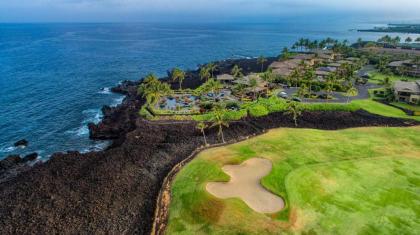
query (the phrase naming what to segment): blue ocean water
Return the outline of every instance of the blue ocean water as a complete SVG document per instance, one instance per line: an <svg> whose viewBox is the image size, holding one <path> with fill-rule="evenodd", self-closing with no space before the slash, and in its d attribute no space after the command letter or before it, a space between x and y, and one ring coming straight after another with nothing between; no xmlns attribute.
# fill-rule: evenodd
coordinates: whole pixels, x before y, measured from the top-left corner
<svg viewBox="0 0 420 235"><path fill-rule="evenodd" d="M317 22L290 22L263 24L193 24L145 23L91 24L0 24L0 159L10 154L23 154L37 151L45 160L54 152L71 150L86 151L102 149L108 143L91 141L88 137L87 122L99 122L101 115L100 108L104 105L116 105L123 100L121 96L109 92L109 88L124 80L135 80L152 71L161 76L169 69L176 66L185 69L194 69L200 64L215 60L230 58L252 57L261 55L272 56L278 55L284 46L289 46L300 37L315 39L330 37L354 41L359 37L366 39L377 39L381 34L372 33L360 33L352 29L373 27L370 23L334 21L321 23ZM23 137L31 143L24 149L16 149L12 147L13 143Z"/></svg>

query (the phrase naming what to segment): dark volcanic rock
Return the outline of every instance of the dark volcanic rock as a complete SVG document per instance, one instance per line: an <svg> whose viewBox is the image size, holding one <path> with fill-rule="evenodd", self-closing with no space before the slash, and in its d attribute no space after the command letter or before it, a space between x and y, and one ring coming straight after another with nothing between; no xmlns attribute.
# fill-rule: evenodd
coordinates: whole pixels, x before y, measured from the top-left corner
<svg viewBox="0 0 420 235"><path fill-rule="evenodd" d="M23 164L24 163L25 163L27 162L36 160L38 156L38 153L32 153L27 155L22 159Z"/></svg>
<svg viewBox="0 0 420 235"><path fill-rule="evenodd" d="M19 155L11 155L0 161L0 170L7 170L14 167L20 163L22 162L22 160Z"/></svg>
<svg viewBox="0 0 420 235"><path fill-rule="evenodd" d="M14 146L17 147L27 147L28 143L29 142L25 139L22 139L14 143Z"/></svg>

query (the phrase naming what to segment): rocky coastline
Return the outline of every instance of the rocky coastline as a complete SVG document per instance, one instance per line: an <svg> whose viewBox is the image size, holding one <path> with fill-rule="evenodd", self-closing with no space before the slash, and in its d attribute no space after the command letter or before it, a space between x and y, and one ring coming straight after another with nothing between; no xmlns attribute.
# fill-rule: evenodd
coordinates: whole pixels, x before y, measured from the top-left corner
<svg viewBox="0 0 420 235"><path fill-rule="evenodd" d="M49 161L31 167L16 158L10 158L8 168L0 171L0 178L8 176L7 180L0 181L0 234L49 234L53 233L68 234L80 233L147 234L151 232L157 201L164 179L175 166L187 158L203 144L202 136L195 128L195 123L191 121L177 122L151 122L138 117L138 111L145 100L137 95L136 88L140 82L125 81L111 90L126 95L122 104L114 108L107 106L103 107L104 119L98 124L89 124L90 138L101 140L112 140L112 144L105 151L85 153L71 152L54 154ZM304 112L299 120L299 128L312 128L332 130L354 127L373 126L406 126L419 125L419 122L377 116L361 110L356 112ZM246 136L260 134L269 129L280 127L295 127L292 118L282 113L274 113L260 118L249 118L231 123L225 134L226 140L234 142ZM218 62L221 74L230 70L234 63L244 68L244 74L261 70L255 59L229 60ZM184 84L184 88L195 88L201 84L197 71L188 71ZM209 144L215 144L219 142L216 129L210 129L207 134ZM24 166L25 170L16 172L16 166ZM172 84L174 88L178 85Z"/></svg>

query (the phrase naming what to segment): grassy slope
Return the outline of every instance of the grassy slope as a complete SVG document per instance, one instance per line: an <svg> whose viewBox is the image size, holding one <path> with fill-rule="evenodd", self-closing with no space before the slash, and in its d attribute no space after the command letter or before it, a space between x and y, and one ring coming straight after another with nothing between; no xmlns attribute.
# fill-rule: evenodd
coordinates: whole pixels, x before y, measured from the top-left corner
<svg viewBox="0 0 420 235"><path fill-rule="evenodd" d="M420 210L417 206L420 200L420 127L412 128L362 128L337 131L327 131L300 129L278 129L261 136L233 145L208 150L202 153L178 174L172 188L173 200L171 204L168 234L268 234L314 232L321 234L341 232L352 233L377 233L378 228L383 233L415 234L420 224ZM205 192L205 183L211 181L225 181L229 179L220 168L226 164L237 164L247 159L260 156L270 159L274 163L273 171L261 181L267 189L285 198L287 205L286 209L276 214L270 215L259 214L251 210L239 199L220 200ZM395 198L400 198L399 203L391 203Z"/></svg>
<svg viewBox="0 0 420 235"><path fill-rule="evenodd" d="M372 113L384 116L391 117L409 119L413 119L419 121L420 121L420 117L418 116L409 116L404 112L401 110L391 106L382 104L378 102L371 100L354 100L356 101L352 101L352 103L357 105L361 108L371 113Z"/></svg>
<svg viewBox="0 0 420 235"><path fill-rule="evenodd" d="M375 72L377 73L372 73L370 78L369 79L370 82L376 84L382 84L383 80L384 82L385 77L389 77L390 78L390 82L392 83L399 80L409 80L407 81L414 80L412 81L416 80L416 78L405 76L391 75L387 75L380 73L379 73Z"/></svg>
<svg viewBox="0 0 420 235"><path fill-rule="evenodd" d="M417 112L420 112L420 105L413 105L405 103L399 102L393 102L392 104L403 108Z"/></svg>

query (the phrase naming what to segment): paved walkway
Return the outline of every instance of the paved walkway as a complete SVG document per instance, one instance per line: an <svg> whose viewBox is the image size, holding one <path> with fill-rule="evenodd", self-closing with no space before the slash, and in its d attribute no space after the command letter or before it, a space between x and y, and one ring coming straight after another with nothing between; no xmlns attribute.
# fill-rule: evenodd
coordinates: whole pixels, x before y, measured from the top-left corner
<svg viewBox="0 0 420 235"><path fill-rule="evenodd" d="M330 100L322 99L309 99L307 98L303 99L303 102L308 103L345 103L349 100L350 101L355 100L368 99L369 95L368 91L369 89L373 89L381 87L382 86L374 84L368 83L364 85L355 85L358 91L358 95L349 98L342 92L333 92L331 93L334 98L335 99L328 99ZM291 88L284 88L284 92L285 92L291 97L292 95L297 93L298 88L294 87L289 87Z"/></svg>

